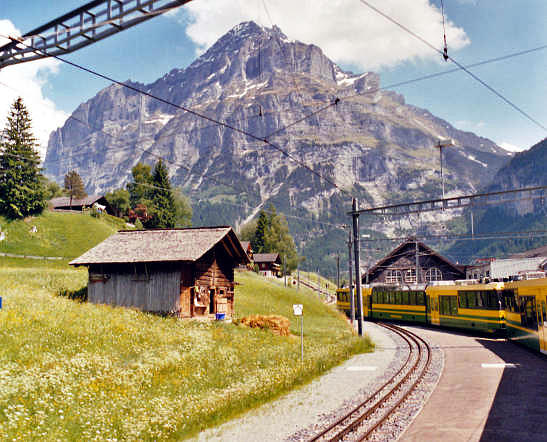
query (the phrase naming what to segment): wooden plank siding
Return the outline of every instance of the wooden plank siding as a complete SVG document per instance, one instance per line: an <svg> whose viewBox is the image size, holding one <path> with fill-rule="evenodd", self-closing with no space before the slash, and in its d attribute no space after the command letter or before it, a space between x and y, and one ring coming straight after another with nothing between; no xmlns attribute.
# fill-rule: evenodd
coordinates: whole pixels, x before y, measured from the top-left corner
<svg viewBox="0 0 547 442"><path fill-rule="evenodd" d="M221 227L186 229L162 229L147 231L120 231L70 263L75 266L86 265L89 271L88 299L91 303L123 306L161 314L172 314L184 318L214 318L216 313L224 313L228 319L233 316L234 288L234 267L241 263L249 263L248 258L231 227Z"/></svg>
<svg viewBox="0 0 547 442"><path fill-rule="evenodd" d="M172 313L178 313L180 309L180 298L179 294L180 284L180 270L173 266L168 266L148 263L144 272L145 264L125 265L113 265L91 266L89 270L88 301L97 304L106 304L137 308L143 311L165 314Z"/></svg>

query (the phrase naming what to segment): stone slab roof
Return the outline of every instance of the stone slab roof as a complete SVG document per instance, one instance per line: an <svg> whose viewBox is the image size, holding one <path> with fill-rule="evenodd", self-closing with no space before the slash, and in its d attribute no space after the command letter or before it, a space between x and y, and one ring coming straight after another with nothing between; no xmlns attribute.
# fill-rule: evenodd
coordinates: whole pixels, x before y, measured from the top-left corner
<svg viewBox="0 0 547 442"><path fill-rule="evenodd" d="M253 261L256 263L273 263L279 260L279 254L277 253L264 253L262 254L254 254L253 257Z"/></svg>
<svg viewBox="0 0 547 442"><path fill-rule="evenodd" d="M58 197L51 199L49 203L53 208L58 207L80 206L90 206L105 196L101 195L92 195L81 199L72 198L72 203L70 203L70 197Z"/></svg>
<svg viewBox="0 0 547 442"><path fill-rule="evenodd" d="M70 265L81 265L117 263L155 262L174 261L196 261L220 242L224 242L224 246L234 258L236 264L249 262L248 258L232 228L228 226L217 227L126 231L119 231L71 262Z"/></svg>

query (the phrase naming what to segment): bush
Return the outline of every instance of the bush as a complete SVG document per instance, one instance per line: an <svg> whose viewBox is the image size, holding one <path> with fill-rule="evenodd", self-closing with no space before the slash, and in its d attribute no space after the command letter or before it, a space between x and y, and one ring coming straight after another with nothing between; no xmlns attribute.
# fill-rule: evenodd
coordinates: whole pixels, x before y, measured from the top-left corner
<svg viewBox="0 0 547 442"><path fill-rule="evenodd" d="M282 336L289 336L290 334L289 329L290 325L290 321L286 317L279 315L253 315L244 317L238 322L244 325L254 328L268 329L272 331L274 334Z"/></svg>
<svg viewBox="0 0 547 442"><path fill-rule="evenodd" d="M81 302L87 302L88 298L87 286L85 286L81 288L76 290L61 289L57 292L58 296L67 297L68 299L75 300Z"/></svg>

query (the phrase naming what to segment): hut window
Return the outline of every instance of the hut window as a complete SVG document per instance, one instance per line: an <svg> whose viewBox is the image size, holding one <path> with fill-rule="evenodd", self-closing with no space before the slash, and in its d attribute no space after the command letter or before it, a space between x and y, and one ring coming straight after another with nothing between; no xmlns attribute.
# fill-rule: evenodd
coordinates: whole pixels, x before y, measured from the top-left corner
<svg viewBox="0 0 547 442"><path fill-rule="evenodd" d="M393 284L394 283L402 283L402 275L401 271L397 270L387 270L386 273L385 282Z"/></svg>
<svg viewBox="0 0 547 442"><path fill-rule="evenodd" d="M426 282L435 281L441 281L443 277L441 270L435 267L432 267L426 271L425 276Z"/></svg>
<svg viewBox="0 0 547 442"><path fill-rule="evenodd" d="M405 282L411 283L415 283L416 281L416 270L414 269L410 269L405 272Z"/></svg>

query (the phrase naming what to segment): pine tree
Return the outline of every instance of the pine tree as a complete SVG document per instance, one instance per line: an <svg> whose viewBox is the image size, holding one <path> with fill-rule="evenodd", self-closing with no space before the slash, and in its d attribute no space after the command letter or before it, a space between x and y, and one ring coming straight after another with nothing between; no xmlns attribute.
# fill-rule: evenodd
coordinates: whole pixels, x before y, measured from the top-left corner
<svg viewBox="0 0 547 442"><path fill-rule="evenodd" d="M257 223L254 237L251 241L251 246L255 254L256 253L264 253L265 249L265 240L264 236L268 226L268 218L265 212L261 209Z"/></svg>
<svg viewBox="0 0 547 442"><path fill-rule="evenodd" d="M40 159L36 150L37 144L31 129L31 119L28 111L21 98L17 98L11 107L0 144L0 212L11 219L20 218L41 213L46 205L44 187L39 166Z"/></svg>
<svg viewBox="0 0 547 442"><path fill-rule="evenodd" d="M74 170L72 170L65 175L64 180L64 189L68 194L70 198L70 206L72 206L73 199L80 199L84 198L88 195L86 194L83 182L79 174Z"/></svg>
<svg viewBox="0 0 547 442"><path fill-rule="evenodd" d="M170 182L168 176L168 171L161 159L155 164L151 190L151 206L149 212L151 217L145 224L145 228L171 228L175 227L177 216L177 209Z"/></svg>

